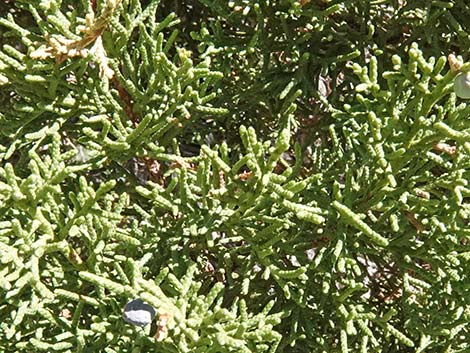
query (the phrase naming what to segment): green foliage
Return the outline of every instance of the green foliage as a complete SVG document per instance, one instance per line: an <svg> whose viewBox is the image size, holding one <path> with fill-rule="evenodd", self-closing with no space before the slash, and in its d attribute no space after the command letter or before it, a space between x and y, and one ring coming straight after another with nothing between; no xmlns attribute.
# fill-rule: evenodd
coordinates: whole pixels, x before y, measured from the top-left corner
<svg viewBox="0 0 470 353"><path fill-rule="evenodd" d="M461 1L290 1L253 1L37 0L0 3L0 293L0 349L6 352L289 352L464 352L469 350L470 298L469 201L470 157L468 105L452 91L456 74L470 71L470 64L446 55L469 48L468 21L470 7ZM156 323L142 329L130 326L120 317L125 304L138 296L158 310Z"/></svg>

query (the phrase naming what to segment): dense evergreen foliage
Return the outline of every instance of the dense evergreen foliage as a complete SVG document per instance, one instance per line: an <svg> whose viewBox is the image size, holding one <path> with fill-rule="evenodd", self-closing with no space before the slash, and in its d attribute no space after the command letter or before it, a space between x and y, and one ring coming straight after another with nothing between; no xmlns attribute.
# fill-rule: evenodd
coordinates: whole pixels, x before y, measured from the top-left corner
<svg viewBox="0 0 470 353"><path fill-rule="evenodd" d="M214 0L6 0L0 3L0 350L6 352L343 352L468 352L470 348L470 185L470 106L452 91L456 75L470 70L467 51L470 46L470 6L466 1ZM143 328L132 326L121 317L125 304L138 297L158 310L154 323Z"/></svg>

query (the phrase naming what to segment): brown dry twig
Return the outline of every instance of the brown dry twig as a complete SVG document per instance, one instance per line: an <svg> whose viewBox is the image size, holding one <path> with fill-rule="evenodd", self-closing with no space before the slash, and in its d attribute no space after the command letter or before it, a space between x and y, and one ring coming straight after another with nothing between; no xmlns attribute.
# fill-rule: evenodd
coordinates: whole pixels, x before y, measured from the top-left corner
<svg viewBox="0 0 470 353"><path fill-rule="evenodd" d="M71 39L56 35L45 35L48 45L41 46L30 54L31 58L36 59L45 59L51 57L55 58L56 63L60 64L69 58L76 57L86 57L91 53L95 55L100 67L100 76L110 78L114 76L113 70L108 66L108 62L105 50L103 46L101 36L108 24L110 19L121 2L121 0L107 0L106 5L101 15L96 20L93 10L85 16L86 21L86 25L78 27L78 30L83 33L82 39ZM90 49L85 48L94 43Z"/></svg>
<svg viewBox="0 0 470 353"><path fill-rule="evenodd" d="M414 214L408 211L404 211L405 216L408 220L416 229L419 233L420 233L426 230L422 223L417 219L416 218Z"/></svg>
<svg viewBox="0 0 470 353"><path fill-rule="evenodd" d="M453 146L446 143L440 142L438 142L433 146L434 150L438 151L439 152L443 152L452 156L453 155L456 153L456 146Z"/></svg>
<svg viewBox="0 0 470 353"><path fill-rule="evenodd" d="M157 330L155 335L154 337L157 342L160 342L165 339L168 333L168 329L167 325L172 316L170 313L162 313L159 318L157 326Z"/></svg>

